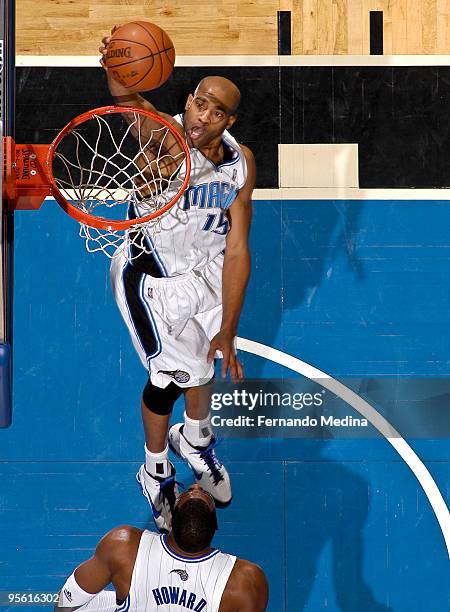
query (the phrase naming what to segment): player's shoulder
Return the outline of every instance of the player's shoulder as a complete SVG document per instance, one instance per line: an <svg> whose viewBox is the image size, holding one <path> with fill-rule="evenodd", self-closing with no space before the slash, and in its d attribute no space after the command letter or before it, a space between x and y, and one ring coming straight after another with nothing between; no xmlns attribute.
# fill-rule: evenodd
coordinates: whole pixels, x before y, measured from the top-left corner
<svg viewBox="0 0 450 612"><path fill-rule="evenodd" d="M239 145L248 165L250 163L255 164L255 160L254 155L252 151L247 145L241 144Z"/></svg>
<svg viewBox="0 0 450 612"><path fill-rule="evenodd" d="M256 171L256 164L254 156L252 150L248 146L238 142L226 129L223 136L223 137L228 146L232 146L238 153L241 158L243 158L243 165L248 175L249 173L252 178ZM253 180L250 181L253 183Z"/></svg>
<svg viewBox="0 0 450 612"><path fill-rule="evenodd" d="M164 112L159 111L156 113L171 125L171 126L175 128L178 133L182 136L184 136L184 130L182 118L180 119L179 120L180 115L173 116L169 114Z"/></svg>
<svg viewBox="0 0 450 612"><path fill-rule="evenodd" d="M243 152L246 157L250 155L253 156L251 149L247 146L239 142L228 130L224 130L222 138L226 143Z"/></svg>
<svg viewBox="0 0 450 612"><path fill-rule="evenodd" d="M96 555L106 562L110 565L116 565L136 556L143 530L127 525L122 525L112 529L103 536L96 548Z"/></svg>
<svg viewBox="0 0 450 612"><path fill-rule="evenodd" d="M242 559L236 559L236 561L233 572L238 576L240 580L249 583L258 583L262 581L265 582L266 580L265 574L260 566L252 562Z"/></svg>
<svg viewBox="0 0 450 612"><path fill-rule="evenodd" d="M240 192L246 199L250 199L254 188L256 183L256 177L257 171L255 159L253 153L251 149L245 145L240 145L242 154L245 160L246 174L246 180L245 184Z"/></svg>
<svg viewBox="0 0 450 612"><path fill-rule="evenodd" d="M117 543L118 542L126 542L132 540L138 536L140 537L144 531L133 526L127 525L121 525L116 527L115 527L106 533L103 539Z"/></svg>
<svg viewBox="0 0 450 612"><path fill-rule="evenodd" d="M237 559L229 578L222 599L222 604L220 610L224 612L228 609L233 609L233 606L241 610L250 610L257 612L265 610L268 598L268 586L266 577L262 569L257 564L241 559Z"/></svg>
<svg viewBox="0 0 450 612"><path fill-rule="evenodd" d="M175 126L179 132L182 132L184 136L184 113L178 113L178 114L171 116L172 121Z"/></svg>

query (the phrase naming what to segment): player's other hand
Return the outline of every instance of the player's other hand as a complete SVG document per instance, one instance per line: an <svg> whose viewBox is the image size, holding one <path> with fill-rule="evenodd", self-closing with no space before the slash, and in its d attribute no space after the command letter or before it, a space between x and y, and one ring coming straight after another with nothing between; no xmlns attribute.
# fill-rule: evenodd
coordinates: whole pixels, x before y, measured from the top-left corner
<svg viewBox="0 0 450 612"><path fill-rule="evenodd" d="M222 355L221 376L225 378L229 369L230 375L233 380L243 379L243 369L241 364L237 358L234 346L234 335L225 330L222 330L211 339L207 360L209 364L213 362L216 351L221 351Z"/></svg>
<svg viewBox="0 0 450 612"><path fill-rule="evenodd" d="M107 68L105 62L106 55L107 51L107 47L111 39L112 34L121 26L119 25L114 25L112 29L110 34L102 38L102 44L99 48L99 51L101 55L100 62L100 63L105 70L107 70Z"/></svg>

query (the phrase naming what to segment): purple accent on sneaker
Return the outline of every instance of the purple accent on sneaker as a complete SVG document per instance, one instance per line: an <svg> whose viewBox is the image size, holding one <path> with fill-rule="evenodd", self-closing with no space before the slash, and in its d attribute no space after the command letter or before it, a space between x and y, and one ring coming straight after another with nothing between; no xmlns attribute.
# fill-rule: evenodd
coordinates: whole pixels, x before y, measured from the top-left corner
<svg viewBox="0 0 450 612"><path fill-rule="evenodd" d="M213 437L210 443L206 448L197 450L191 454L199 454L200 458L205 462L209 469L213 478L215 485L219 484L219 482L225 480L220 472L222 465L218 459L214 451L215 447L219 444L219 440Z"/></svg>

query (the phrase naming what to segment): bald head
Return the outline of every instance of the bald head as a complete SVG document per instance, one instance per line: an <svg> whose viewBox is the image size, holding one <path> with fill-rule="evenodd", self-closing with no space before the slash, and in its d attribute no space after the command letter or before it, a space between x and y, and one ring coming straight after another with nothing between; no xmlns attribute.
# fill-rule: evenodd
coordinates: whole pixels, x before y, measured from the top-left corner
<svg viewBox="0 0 450 612"><path fill-rule="evenodd" d="M195 95L202 93L211 95L218 99L226 108L230 114L234 114L236 112L240 102L241 96L239 89L233 82L226 78L219 76L208 76L201 80L195 91Z"/></svg>
<svg viewBox="0 0 450 612"><path fill-rule="evenodd" d="M215 146L220 147L223 132L233 126L237 118L236 111L240 101L240 91L233 82L223 77L217 76L208 76L200 81L194 93L189 95L185 104L184 127L190 145L202 150L202 147L211 147L213 142Z"/></svg>

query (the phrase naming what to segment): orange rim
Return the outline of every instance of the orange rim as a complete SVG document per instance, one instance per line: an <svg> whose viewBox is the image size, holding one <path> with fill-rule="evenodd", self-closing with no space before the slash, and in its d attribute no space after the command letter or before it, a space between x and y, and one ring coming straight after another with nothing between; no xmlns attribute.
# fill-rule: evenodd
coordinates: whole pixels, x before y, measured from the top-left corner
<svg viewBox="0 0 450 612"><path fill-rule="evenodd" d="M95 228L112 231L117 230L125 230L148 222L160 216L169 210L182 196L189 182L191 166L189 150L187 143L175 128L166 120L153 112L133 107L106 106L90 110L76 117L67 124L58 134L49 147L47 158L47 171L53 196L64 211L72 217L81 223ZM68 132L78 125L99 115L125 113L127 112L136 112L150 117L169 129L184 151L186 171L184 180L180 189L177 193L169 202L159 209L145 216L122 221L110 220L83 212L69 202L57 186L52 171L52 163L56 148Z"/></svg>

